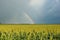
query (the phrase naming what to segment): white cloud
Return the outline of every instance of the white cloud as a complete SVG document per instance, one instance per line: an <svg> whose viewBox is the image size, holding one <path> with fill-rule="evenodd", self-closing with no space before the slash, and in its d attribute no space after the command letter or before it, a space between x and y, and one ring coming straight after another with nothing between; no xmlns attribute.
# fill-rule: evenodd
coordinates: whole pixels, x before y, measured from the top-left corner
<svg viewBox="0 0 60 40"><path fill-rule="evenodd" d="M35 7L41 6L40 7L44 4L45 0L30 0L30 1L29 5Z"/></svg>

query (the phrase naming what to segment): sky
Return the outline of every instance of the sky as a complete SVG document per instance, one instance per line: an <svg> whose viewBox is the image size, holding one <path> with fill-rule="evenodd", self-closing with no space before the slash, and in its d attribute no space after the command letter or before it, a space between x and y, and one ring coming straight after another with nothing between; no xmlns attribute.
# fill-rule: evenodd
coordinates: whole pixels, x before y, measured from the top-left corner
<svg viewBox="0 0 60 40"><path fill-rule="evenodd" d="M60 24L60 0L0 0L0 23L5 24Z"/></svg>

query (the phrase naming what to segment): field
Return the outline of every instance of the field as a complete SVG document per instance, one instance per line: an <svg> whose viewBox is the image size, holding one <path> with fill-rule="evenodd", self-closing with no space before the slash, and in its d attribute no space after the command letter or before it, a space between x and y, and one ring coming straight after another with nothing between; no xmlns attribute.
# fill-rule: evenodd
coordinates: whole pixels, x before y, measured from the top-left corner
<svg viewBox="0 0 60 40"><path fill-rule="evenodd" d="M27 24L29 25L25 24L27 25L22 24L24 25L20 24L22 25L16 24L17 25L11 24L6 25L4 24L0 24L0 40L60 40L60 25L58 24L47 24L49 25L45 24L35 25L33 24L31 25Z"/></svg>

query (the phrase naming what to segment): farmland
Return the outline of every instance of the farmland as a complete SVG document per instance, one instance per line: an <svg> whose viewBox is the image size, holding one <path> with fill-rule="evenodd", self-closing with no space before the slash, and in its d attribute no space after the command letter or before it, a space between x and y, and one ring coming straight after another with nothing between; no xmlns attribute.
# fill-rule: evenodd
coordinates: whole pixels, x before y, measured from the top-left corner
<svg viewBox="0 0 60 40"><path fill-rule="evenodd" d="M44 25L46 24L42 25L44 24L38 25L17 25L19 24L13 25L15 24L11 25L13 24L9 25L11 24L6 25L4 24L5 25L1 24L0 27L0 40L60 40L60 25L55 24L51 25L47 24L49 25Z"/></svg>

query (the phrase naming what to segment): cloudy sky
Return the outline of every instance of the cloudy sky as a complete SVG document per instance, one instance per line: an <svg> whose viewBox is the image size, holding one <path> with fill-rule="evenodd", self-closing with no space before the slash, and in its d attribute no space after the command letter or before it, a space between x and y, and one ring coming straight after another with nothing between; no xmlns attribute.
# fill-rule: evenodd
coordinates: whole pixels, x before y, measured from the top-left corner
<svg viewBox="0 0 60 40"><path fill-rule="evenodd" d="M14 24L26 24L24 23L31 24L59 24L60 22L60 0L0 0L0 23L5 24L6 23L7 24L11 24L9 23Z"/></svg>

